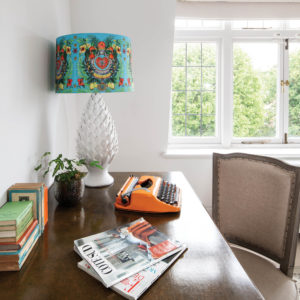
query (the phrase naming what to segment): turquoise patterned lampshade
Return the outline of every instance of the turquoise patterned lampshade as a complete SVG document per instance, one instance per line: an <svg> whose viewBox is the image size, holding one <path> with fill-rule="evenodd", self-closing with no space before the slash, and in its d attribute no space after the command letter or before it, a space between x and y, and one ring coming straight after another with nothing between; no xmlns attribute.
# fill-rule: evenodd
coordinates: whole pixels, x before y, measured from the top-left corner
<svg viewBox="0 0 300 300"><path fill-rule="evenodd" d="M131 65L131 43L129 38L125 36L105 33L80 33L61 36L56 39L56 93L96 93L119 92L124 92L133 91L133 85Z"/></svg>

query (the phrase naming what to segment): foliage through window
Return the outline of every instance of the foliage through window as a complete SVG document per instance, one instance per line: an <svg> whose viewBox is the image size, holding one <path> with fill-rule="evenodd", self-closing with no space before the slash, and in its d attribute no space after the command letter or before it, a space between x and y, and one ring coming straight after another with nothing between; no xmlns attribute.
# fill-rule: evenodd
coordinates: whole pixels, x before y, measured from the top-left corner
<svg viewBox="0 0 300 300"><path fill-rule="evenodd" d="M172 108L170 138L170 143L220 143L228 145L235 143L300 143L300 42L298 38L300 34L300 20L284 21L269 20L237 21L217 21L211 20L211 31L204 29L205 20L177 20L173 53L172 78Z"/></svg>
<svg viewBox="0 0 300 300"><path fill-rule="evenodd" d="M173 58L172 79L172 132L174 136L215 136L216 94L216 43L200 43L175 43L174 46Z"/></svg>
<svg viewBox="0 0 300 300"><path fill-rule="evenodd" d="M236 137L272 137L276 136L276 119L277 97L278 51L278 44L270 42L266 43L258 42L254 43L245 42L241 43L234 43L233 50L233 104L234 108L233 117L233 135Z"/></svg>

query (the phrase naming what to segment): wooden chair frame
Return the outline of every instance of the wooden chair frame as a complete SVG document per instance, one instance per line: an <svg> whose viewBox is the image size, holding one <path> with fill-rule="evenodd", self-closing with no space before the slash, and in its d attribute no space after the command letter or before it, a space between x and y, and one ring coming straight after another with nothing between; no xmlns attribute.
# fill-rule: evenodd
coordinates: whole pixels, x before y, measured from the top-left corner
<svg viewBox="0 0 300 300"><path fill-rule="evenodd" d="M213 158L213 218L217 226L219 227L219 207L218 178L219 176L218 163L220 159L234 159L239 158L241 159L252 160L269 164L279 167L292 172L295 174L295 184L293 185L289 201L290 201L291 209L289 217L291 221L286 223L287 237L285 241L285 249L283 258L277 257L262 248L260 248L245 241L231 238L223 234L227 241L252 250L274 260L280 264L281 271L290 277L292 277L294 268L298 236L299 232L300 210L299 192L300 182L300 168L287 164L280 160L273 158L262 156L240 153L222 154L214 153Z"/></svg>

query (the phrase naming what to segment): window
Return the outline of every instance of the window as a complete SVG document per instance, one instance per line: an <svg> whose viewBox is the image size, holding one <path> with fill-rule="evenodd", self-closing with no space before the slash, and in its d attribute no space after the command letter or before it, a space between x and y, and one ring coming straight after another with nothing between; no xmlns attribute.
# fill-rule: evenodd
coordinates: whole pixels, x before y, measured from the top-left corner
<svg viewBox="0 0 300 300"><path fill-rule="evenodd" d="M192 42L188 43L174 43L172 75L172 134L174 137L179 136L207 137L216 137L216 79L217 57L217 44L214 42Z"/></svg>
<svg viewBox="0 0 300 300"><path fill-rule="evenodd" d="M292 42L289 46L289 83L288 81L289 89L289 125L288 132L291 137L300 137L300 42Z"/></svg>
<svg viewBox="0 0 300 300"><path fill-rule="evenodd" d="M198 30L214 30L223 29L224 25L224 23L223 21L215 20L192 20L180 19L176 19L175 22L175 28L178 30L189 30L193 29Z"/></svg>
<svg viewBox="0 0 300 300"><path fill-rule="evenodd" d="M265 20L215 21L211 19L209 24L202 20L177 20L176 25L172 71L172 100L169 142L176 144L202 143L217 144L228 146L232 144L263 144L300 143L300 20L287 21Z"/></svg>
<svg viewBox="0 0 300 300"><path fill-rule="evenodd" d="M253 29L260 30L268 30L281 29L282 27L282 22L278 21L270 20L246 20L244 21L232 21L231 24L231 28L235 30Z"/></svg>
<svg viewBox="0 0 300 300"><path fill-rule="evenodd" d="M253 137L257 138L266 137L278 137L278 127L276 115L278 104L277 85L278 63L278 44L275 42L253 42L233 42L233 105L234 109L233 114L233 136L238 138Z"/></svg>

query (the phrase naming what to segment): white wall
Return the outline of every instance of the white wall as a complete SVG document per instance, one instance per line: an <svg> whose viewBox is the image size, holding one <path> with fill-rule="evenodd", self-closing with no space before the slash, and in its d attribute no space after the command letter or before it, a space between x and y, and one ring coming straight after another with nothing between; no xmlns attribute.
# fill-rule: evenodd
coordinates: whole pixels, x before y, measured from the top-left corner
<svg viewBox="0 0 300 300"><path fill-rule="evenodd" d="M190 2L177 3L176 10L176 16L179 17L202 18L211 19L230 19L228 20L238 19L299 19L300 3L287 3L290 1L282 1L282 3L228 3L224 2L212 3Z"/></svg>
<svg viewBox="0 0 300 300"><path fill-rule="evenodd" d="M125 93L105 94L104 96L114 118L118 132L120 149L111 166L110 171L146 171L144 172L182 170L201 199L207 206L211 206L211 159L164 159L161 154L167 146L169 109L170 105L171 71L175 10L176 0L170 0L132 0L128 1L116 0L105 1L101 0L72 0L71 11L73 33L88 32L107 32L127 35L132 39L133 59L133 69L135 92L131 93ZM76 96L76 103L82 108L86 102L88 95ZM89 14L82 14L86 7L90 7Z"/></svg>
<svg viewBox="0 0 300 300"><path fill-rule="evenodd" d="M0 114L0 164L2 169L0 179L0 206L6 201L6 189L15 182L29 182L37 179L33 169L39 156L47 150L55 154L62 152L68 155L75 155L75 138L81 112L88 95L59 95L54 93L55 40L58 35L80 32L107 32L125 34L132 38L135 92L105 95L118 129L120 150L111 167L111 171L157 171L182 170L188 178L204 202L209 204L211 199L210 182L211 162L207 160L166 159L161 156L167 145L169 104L170 103L171 64L175 9L175 0L127 0L85 0L12 0L0 2L0 35L2 39L0 50L0 75L1 89Z"/></svg>
<svg viewBox="0 0 300 300"><path fill-rule="evenodd" d="M66 121L71 117L67 109L71 106L70 110L74 109L68 97L57 97L54 92L55 42L56 36L70 32L70 9L68 0L11 0L0 2L0 35L1 39L0 56L0 80L1 84L0 115L0 164L1 168L0 185L0 206L6 201L6 189L15 182L28 182L36 179L36 175L33 170L39 156L46 151L56 152L68 152L68 127Z"/></svg>

